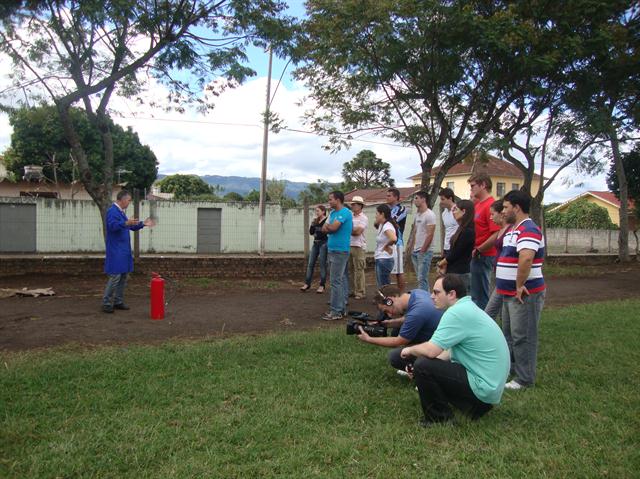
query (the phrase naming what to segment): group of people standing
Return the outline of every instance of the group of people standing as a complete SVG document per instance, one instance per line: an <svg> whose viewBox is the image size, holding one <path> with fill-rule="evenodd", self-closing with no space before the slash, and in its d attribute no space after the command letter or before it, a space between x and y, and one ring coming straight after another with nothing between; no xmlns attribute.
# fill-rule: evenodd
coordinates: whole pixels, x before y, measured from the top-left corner
<svg viewBox="0 0 640 479"><path fill-rule="evenodd" d="M427 195L423 192L415 193L414 200L417 212L406 246L410 254L420 288L404 293L403 249L401 221L406 221L406 210L398 203L388 202L376 208L375 224L377 228L375 258L378 291L373 299L386 319L380 323L399 331L396 336L380 338L370 337L363 329L358 337L363 342L393 348L388 358L393 367L415 379L424 415L423 426L453 419L452 405L462 408L474 419L480 418L500 402L504 389L518 390L533 386L536 378L538 327L545 296L545 286L542 270L545 244L541 230L529 217L530 197L523 191L512 191L496 202L491 195L492 182L488 175L479 172L469 179L471 200L456 200L453 191L447 188L441 189L440 198L445 235L443 256L436 265L440 274L429 295L428 273L433 256L435 216L428 206ZM344 196L338 191L328 196L332 211L321 230L328 235L327 245L331 279L331 311L324 317L331 320L343 318L348 295L347 264L349 254L348 239L355 232L362 235L366 226L356 229L356 216L363 215L360 197L353 213L343 206ZM387 197L393 200L400 196L390 189ZM390 284L393 273L397 275L395 285ZM502 320L502 329L495 320L499 315Z"/></svg>
<svg viewBox="0 0 640 479"><path fill-rule="evenodd" d="M494 319L501 317L503 331L511 352L514 378L505 386L510 389L520 389L534 384L537 352L537 327L544 303L545 285L542 270L545 247L542 232L529 216L530 208L530 196L523 192L515 190L506 194L502 200L495 201L491 195L492 183L490 177L483 173L477 173L468 180L472 200L454 200L454 192L447 188L441 190L440 197L446 231L444 256L437 264L439 274L452 273L458 275L470 292L472 301ZM492 275L495 271L495 288L491 291Z"/></svg>
<svg viewBox="0 0 640 479"><path fill-rule="evenodd" d="M344 201L344 194L337 190L329 194L330 215L322 204L317 207L309 232L315 239L310 253L304 285L300 289L305 292L310 289L316 262L320 265L320 284L316 292L324 293L328 272L331 284L330 311L322 317L326 320L338 320L344 317L346 310L346 302L349 296L357 300L366 298L365 274L366 258L366 231L370 222L363 211L364 201L362 197L354 196L348 207ZM399 288L404 289L406 282L404 276L404 247L403 236L408 210L400 203L400 191L395 188L388 188L385 203L377 206L375 215L376 241L374 256L377 289L390 284L394 275ZM435 214L428 208L428 198L425 192L417 192L414 199L418 211L409 237L408 246L420 288L429 291L428 274L434 252L433 241L436 224Z"/></svg>

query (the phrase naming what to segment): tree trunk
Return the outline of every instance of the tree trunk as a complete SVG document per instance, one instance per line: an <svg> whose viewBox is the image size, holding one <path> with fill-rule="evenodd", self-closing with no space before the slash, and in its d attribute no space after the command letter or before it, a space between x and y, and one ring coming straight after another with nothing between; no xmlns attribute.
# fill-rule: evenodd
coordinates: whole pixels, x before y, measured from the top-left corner
<svg viewBox="0 0 640 479"><path fill-rule="evenodd" d="M105 134L102 128L100 130L103 134L103 141L105 144L105 177L103 183L96 182L90 169L86 155L70 116L69 111L70 106L58 104L58 110L60 119L65 133L65 137L69 143L77 163L80 179L85 189L99 209L102 221L103 229L103 237L106 243L106 213L112 202L113 162L113 146L110 132L107 127L107 139L105 139ZM110 154L110 165L107 158Z"/></svg>
<svg viewBox="0 0 640 479"><path fill-rule="evenodd" d="M535 195L537 196L531 197L530 213L530 217L541 229L543 226L543 204L542 206L543 198L539 195Z"/></svg>
<svg viewBox="0 0 640 479"><path fill-rule="evenodd" d="M612 125L610 139L617 178L618 177L620 206L619 213L620 228L618 237L619 257L620 262L628 262L630 259L628 244L629 233L628 210L628 184L619 147L619 141Z"/></svg>

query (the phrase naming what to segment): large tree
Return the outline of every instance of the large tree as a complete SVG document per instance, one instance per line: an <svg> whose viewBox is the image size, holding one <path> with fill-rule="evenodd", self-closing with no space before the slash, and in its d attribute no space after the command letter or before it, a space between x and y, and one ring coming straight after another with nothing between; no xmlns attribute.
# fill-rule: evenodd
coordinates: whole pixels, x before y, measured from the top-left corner
<svg viewBox="0 0 640 479"><path fill-rule="evenodd" d="M494 128L498 148L506 158L520 169L525 177L525 190L532 195L534 215L542 214L543 193L566 167L574 166L579 176L602 171L605 159L602 153L604 144L610 144L612 157L618 156L620 139L623 143L637 126L638 58L637 47L638 35L637 4L629 0L573 0L569 6L562 2L554 4L532 2L528 7L531 20L547 29L553 46L556 69L548 70L537 86L516 102L515 106L505 111L501 120ZM543 176L550 166L554 170L542 182L542 188L535 193L530 189L535 172ZM621 239L626 228L621 222Z"/></svg>
<svg viewBox="0 0 640 479"><path fill-rule="evenodd" d="M190 200L204 196L213 197L215 192L213 187L196 175L173 174L165 177L157 183L162 193L174 193L175 200Z"/></svg>
<svg viewBox="0 0 640 479"><path fill-rule="evenodd" d="M577 171L584 174L597 173L601 171L604 161L597 154L602 141L598 136L576 127L576 122L572 114L562 103L560 97L562 89L557 86L536 97L523 97L515 106L504 113L499 123L494 127L492 140L486 145L496 148L504 158L520 170L525 181L521 189L531 196L531 217L541 226L544 222L543 204L545 192L566 168L572 167ZM536 174L540 185L536 191L533 187Z"/></svg>
<svg viewBox="0 0 640 479"><path fill-rule="evenodd" d="M563 13L563 26L569 35L574 34L576 47L575 61L568 75L570 86L566 91L565 100L581 121L581 128L606 140L610 148L610 157L616 171L621 206L619 221L620 230L618 239L619 257L621 261L629 261L628 236L628 181L623 162L623 155L626 144L637 139L640 121L640 5L634 0L603 0L598 2L585 2L588 11L574 12L572 8ZM580 24L578 29L573 28L574 24Z"/></svg>
<svg viewBox="0 0 640 479"><path fill-rule="evenodd" d="M640 240L638 236L638 231L640 228L640 143L637 143L634 149L622 155L622 164L628 184L628 198L634 201L633 214L628 215L629 221L628 227L630 232L633 233L636 243L636 259L640 261L639 251L640 247ZM610 190L620 199L620 190L618 180L618 175L616 166L612 161L607 177L607 184Z"/></svg>
<svg viewBox="0 0 640 479"><path fill-rule="evenodd" d="M24 93L29 98L40 96L55 104L84 186L100 209L103 219L110 204L114 172L114 142L108 118L110 101L114 95L133 97L142 92L148 78L153 76L169 89L169 105L181 112L188 101L197 101L202 107L223 88L241 81L254 72L241 64L245 58L244 48L249 43L261 43L268 38L276 52L287 33L288 22L279 16L285 4L277 0L167 0L163 1L141 0L96 1L92 0L40 0L15 2L1 12L0 49L13 60L13 86L3 92L5 101ZM101 179L92 172L85 147L72 119L71 107L79 103L85 111L90 122L100 131L104 161ZM207 96L202 95L203 88L211 93Z"/></svg>
<svg viewBox="0 0 640 479"><path fill-rule="evenodd" d="M622 154L622 163L628 183L628 198L634 201L637 214L640 218L640 141L633 150ZM607 184L610 190L620 199L620 191L617 172L615 163L611 163L607 176Z"/></svg>
<svg viewBox="0 0 640 479"><path fill-rule="evenodd" d="M536 84L537 78L555 67L547 29L530 21L525 3L472 1L396 0L346 0L340 1L311 0L307 2L308 18L303 24L298 39L297 59L305 62L295 72L310 88L315 107L308 119L317 131L329 134L334 145L346 144L359 132L374 132L415 148L419 155L424 189L430 188L431 200L436 198L441 181L451 167L465 158L476 148L510 105ZM428 184L435 161L442 161L433 185Z"/></svg>
<svg viewBox="0 0 640 479"><path fill-rule="evenodd" d="M299 193L298 197L299 203L303 204L306 200L309 205L325 204L327 202L328 194L332 191L339 189L339 184L330 183L325 180L319 179L314 183L308 184L306 188Z"/></svg>
<svg viewBox="0 0 640 479"><path fill-rule="evenodd" d="M394 181L390 174L390 164L383 161L371 150L362 150L350 161L343 164L342 174L343 178L343 189L347 191L355 189L360 189L390 187L394 186Z"/></svg>
<svg viewBox="0 0 640 479"><path fill-rule="evenodd" d="M10 113L9 120L12 127L11 144L5 155L7 168L19 179L26 165L37 165L44 166L44 175L51 181L70 183L78 179L78 169L55 107L51 106L17 109ZM157 172L157 158L149 147L141 144L138 135L130 128L124 129L107 118L113 141L113 159L116 176L120 183L126 183L128 189L148 189L156 178ZM99 181L103 181L103 151L100 133L94 125L90 123L84 110L77 108L71 108L69 114L74 128L81 140L92 175Z"/></svg>

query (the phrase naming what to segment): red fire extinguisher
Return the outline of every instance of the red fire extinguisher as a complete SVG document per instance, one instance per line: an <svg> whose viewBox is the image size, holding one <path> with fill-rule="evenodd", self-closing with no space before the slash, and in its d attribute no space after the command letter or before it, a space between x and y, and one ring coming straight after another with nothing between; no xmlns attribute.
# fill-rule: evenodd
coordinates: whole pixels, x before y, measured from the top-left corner
<svg viewBox="0 0 640 479"><path fill-rule="evenodd" d="M151 288L150 305L150 311L151 319L156 320L160 320L164 319L165 312L164 289L165 281L158 273L152 272L152 276L150 288Z"/></svg>

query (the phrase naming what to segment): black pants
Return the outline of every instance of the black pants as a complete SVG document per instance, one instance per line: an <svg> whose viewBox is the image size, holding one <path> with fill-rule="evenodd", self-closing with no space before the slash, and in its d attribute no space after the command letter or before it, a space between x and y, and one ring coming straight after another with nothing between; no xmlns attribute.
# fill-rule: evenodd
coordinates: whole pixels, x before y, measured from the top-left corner
<svg viewBox="0 0 640 479"><path fill-rule="evenodd" d="M387 356L392 367L399 370L405 370L405 367L409 364L413 364L416 358L412 356L406 359L402 358L400 352L406 347L407 347L413 344L407 344L407 345L392 349Z"/></svg>
<svg viewBox="0 0 640 479"><path fill-rule="evenodd" d="M487 413L493 406L479 400L473 392L469 384L466 370L461 364L435 359L420 357L414 361L414 376L417 385L422 407L426 420L437 422L450 420L453 416L452 405L470 415L472 419L477 419Z"/></svg>

